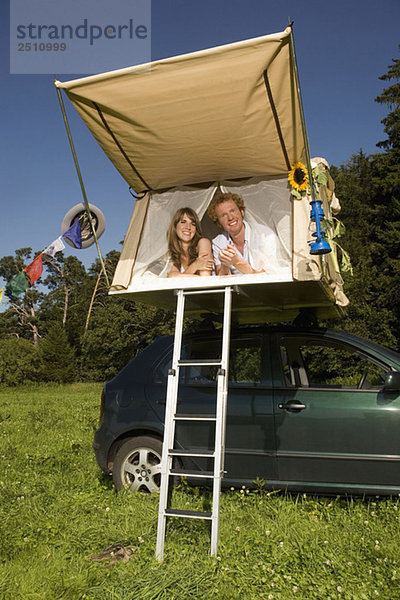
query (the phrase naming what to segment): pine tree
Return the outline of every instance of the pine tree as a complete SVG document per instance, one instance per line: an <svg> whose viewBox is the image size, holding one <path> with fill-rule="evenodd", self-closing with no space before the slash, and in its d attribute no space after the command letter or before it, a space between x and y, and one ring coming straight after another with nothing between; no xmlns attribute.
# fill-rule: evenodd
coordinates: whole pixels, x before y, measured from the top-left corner
<svg viewBox="0 0 400 600"><path fill-rule="evenodd" d="M387 88L383 90L382 94L376 97L375 101L379 103L388 105L390 112L382 121L385 133L388 135L388 139L377 143L377 146L392 151L400 152L400 59L392 59L392 64L389 65L387 73L378 78L383 81L393 81L394 83Z"/></svg>
<svg viewBox="0 0 400 600"><path fill-rule="evenodd" d="M76 363L73 350L68 342L67 335L61 324L56 324L51 327L46 336L41 341L39 345L39 353L41 364L40 370L41 380L62 383L69 383L73 381L77 378Z"/></svg>
<svg viewBox="0 0 400 600"><path fill-rule="evenodd" d="M351 302L344 325L348 329L381 343L400 349L400 116L400 59L395 59L380 80L394 82L391 86L383 90L382 94L376 98L377 102L387 104L391 112L382 121L388 138L376 145L384 151L367 157L361 152L334 173L338 195L343 205L342 218L346 226L346 234L343 239L343 245L350 253L354 269L354 277L345 276L346 292L349 296Z"/></svg>

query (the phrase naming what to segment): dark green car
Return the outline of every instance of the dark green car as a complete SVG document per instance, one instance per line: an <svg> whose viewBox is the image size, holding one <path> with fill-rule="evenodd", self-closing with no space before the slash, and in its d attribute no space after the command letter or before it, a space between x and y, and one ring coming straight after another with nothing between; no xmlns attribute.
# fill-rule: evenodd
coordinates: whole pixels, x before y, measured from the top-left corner
<svg viewBox="0 0 400 600"><path fill-rule="evenodd" d="M326 329L301 329L274 325L232 329L225 462L225 486L252 486L257 478L265 480L267 488L285 490L330 493L376 494L385 495L400 493L400 354L345 332ZM124 486L134 490L155 491L159 484L167 374L171 364L173 337L158 339L134 359L111 381L105 385L102 397L101 424L95 435L94 445L97 461L104 471L112 474L117 490ZM190 366L180 370L178 410L186 414L213 413L216 399L216 366ZM213 425L206 422L177 421L176 439L181 448L210 449L213 444ZM217 331L206 331L184 337L182 358L199 359L218 355L221 344ZM183 467L209 470L208 458L192 460L183 458Z"/></svg>

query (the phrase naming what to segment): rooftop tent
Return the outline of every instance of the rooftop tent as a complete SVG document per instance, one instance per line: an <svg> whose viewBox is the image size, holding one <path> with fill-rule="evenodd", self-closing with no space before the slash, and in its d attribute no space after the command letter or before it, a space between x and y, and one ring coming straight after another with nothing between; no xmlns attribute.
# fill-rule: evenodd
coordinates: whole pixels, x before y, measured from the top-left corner
<svg viewBox="0 0 400 600"><path fill-rule="evenodd" d="M213 238L216 232L206 213L207 206L217 188L241 193L246 205L246 220L254 227L267 224L275 231L278 242L277 254L261 275L240 275L224 277L223 284L235 283L246 290L237 306L238 317L249 321L249 309L255 319L282 320L296 314L301 306L315 306L322 317L338 313L337 307L347 303L341 287L341 279L334 256L314 257L309 254L309 205L307 200L292 200L286 175L294 162L306 160L306 149L291 41L291 28L283 32L63 83L57 81L56 86L63 89L104 151L138 196L110 293L129 293L146 302L169 307L174 307L173 290L179 284L174 278L165 278L167 244L165 234L173 214L181 206L192 206L202 219L203 234ZM180 287L216 287L222 285L219 277L192 277L179 280ZM330 215L330 201L333 196L332 179L321 193L325 212ZM253 251L261 258L261 243Z"/></svg>

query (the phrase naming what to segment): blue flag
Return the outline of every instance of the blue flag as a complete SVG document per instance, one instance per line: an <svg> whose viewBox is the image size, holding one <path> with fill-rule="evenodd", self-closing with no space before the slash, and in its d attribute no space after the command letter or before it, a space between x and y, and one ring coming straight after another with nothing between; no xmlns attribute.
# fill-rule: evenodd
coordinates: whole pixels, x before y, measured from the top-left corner
<svg viewBox="0 0 400 600"><path fill-rule="evenodd" d="M73 225L66 231L64 232L63 237L68 239L72 241L76 248L81 249L82 245L81 234L81 227L79 219L77 219Z"/></svg>

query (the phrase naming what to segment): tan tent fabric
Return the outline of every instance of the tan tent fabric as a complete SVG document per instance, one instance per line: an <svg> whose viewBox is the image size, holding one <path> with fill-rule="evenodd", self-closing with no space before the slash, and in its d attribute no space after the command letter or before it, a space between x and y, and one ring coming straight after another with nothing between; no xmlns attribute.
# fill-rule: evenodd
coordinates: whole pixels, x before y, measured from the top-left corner
<svg viewBox="0 0 400 600"><path fill-rule="evenodd" d="M286 174L293 162L305 159L299 104L297 97L291 60L288 28L283 32L154 62L149 64L67 82L56 82L57 86L65 89L71 101L105 152L134 191L160 190L177 186L256 176L278 176Z"/></svg>
<svg viewBox="0 0 400 600"><path fill-rule="evenodd" d="M131 280L133 267L135 263L143 226L147 212L149 201L149 194L146 194L144 197L136 201L131 219L125 238L123 248L114 275L112 288L116 290L126 289L129 285Z"/></svg>

